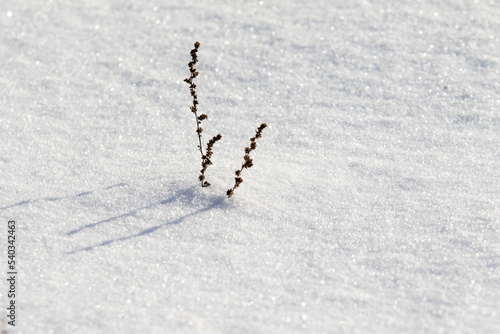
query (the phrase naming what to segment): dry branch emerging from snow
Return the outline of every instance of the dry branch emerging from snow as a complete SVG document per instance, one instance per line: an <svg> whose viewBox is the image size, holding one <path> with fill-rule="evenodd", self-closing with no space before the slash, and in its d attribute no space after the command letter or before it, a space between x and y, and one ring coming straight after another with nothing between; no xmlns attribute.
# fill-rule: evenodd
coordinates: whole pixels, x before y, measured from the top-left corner
<svg viewBox="0 0 500 334"><path fill-rule="evenodd" d="M251 151L255 150L257 146L256 139L261 137L263 129L267 127L267 123L262 123L256 131L256 135L250 139L250 146L245 148L244 160L240 169L235 171L235 184L232 188L227 190L226 195L230 198L234 194L234 190L243 182L241 175L243 169L247 169L253 167L253 159L251 159L249 155Z"/></svg>
<svg viewBox="0 0 500 334"><path fill-rule="evenodd" d="M213 145L222 138L221 134L214 136L207 144L206 154L203 153L202 142L202 135L203 129L201 126L202 121L209 118L205 113L198 116L198 112L197 105L199 104L196 91L196 85L193 81L199 74L194 65L198 62L197 54L200 44L199 42L195 42L194 47L190 52L192 59L188 64L191 76L183 80L190 85L190 93L193 98L193 104L190 108L191 111L195 116L196 123L197 127L196 131L199 141L199 145L198 145L201 155L202 163L201 161L202 168L198 179L201 183L201 187L207 187L211 184L205 180L205 172L208 166L212 164L211 157L213 153L212 150Z"/></svg>

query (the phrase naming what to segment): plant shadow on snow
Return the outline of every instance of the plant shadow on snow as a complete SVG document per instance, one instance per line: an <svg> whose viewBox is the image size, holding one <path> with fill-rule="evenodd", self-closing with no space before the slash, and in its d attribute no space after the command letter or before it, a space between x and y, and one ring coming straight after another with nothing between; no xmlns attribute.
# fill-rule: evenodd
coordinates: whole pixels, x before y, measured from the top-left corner
<svg viewBox="0 0 500 334"><path fill-rule="evenodd" d="M216 196L208 200L209 204L197 210L162 224L147 228L137 233L128 236L110 239L96 245L90 246L65 253L68 254L74 254L83 251L90 251L96 248L110 245L115 242L128 240L134 238L144 236L154 232L164 227L180 224L187 218L191 217L213 209L222 205L225 201L225 196ZM183 199L192 202L196 197L195 189L198 186L194 186L180 191L168 198L130 211L124 214L116 216L93 223L85 225L70 231L65 234L66 236L70 236L90 228L93 228L100 225L123 218L136 215L140 211L154 208L171 203L177 200Z"/></svg>
<svg viewBox="0 0 500 334"><path fill-rule="evenodd" d="M37 199L25 200L8 206L2 207L0 207L0 211L1 211L16 207L45 201L48 202L53 202L65 200L70 199L74 199L85 196L93 194L95 191L85 191L72 196L54 197L48 197ZM114 188L127 186L129 184L121 182L123 183L121 183L115 184L102 189L105 190L109 190Z"/></svg>

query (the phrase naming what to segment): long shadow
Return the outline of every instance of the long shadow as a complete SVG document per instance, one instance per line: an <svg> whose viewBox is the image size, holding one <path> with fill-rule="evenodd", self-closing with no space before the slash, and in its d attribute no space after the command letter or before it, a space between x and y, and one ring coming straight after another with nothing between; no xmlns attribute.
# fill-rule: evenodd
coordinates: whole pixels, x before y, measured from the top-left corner
<svg viewBox="0 0 500 334"><path fill-rule="evenodd" d="M84 251L91 251L97 248L101 247L108 246L116 242L123 241L135 238L144 236L154 232L161 228L182 223L186 218L197 215L210 210L218 206L224 202L225 197L220 197L213 202L209 205L203 208L182 216L174 220L155 226L145 229L138 233L123 237L107 240L99 244L82 248L64 253L67 254L73 254L78 253ZM173 198L177 197L180 195L176 195L164 201L172 202ZM122 214L121 216L113 217L117 219L122 216L127 216ZM133 211L142 210L148 207L146 207L142 208ZM149 207L154 206L152 203ZM158 203L162 203L162 201Z"/></svg>
<svg viewBox="0 0 500 334"><path fill-rule="evenodd" d="M161 205L164 205L172 202L181 196L185 194L194 189L194 185L193 187L187 188L164 200L157 202L135 209L123 214L109 218L93 223L82 226L65 233L66 237L80 232L86 229L93 228L106 223L114 221L119 219L136 215L138 211L147 209Z"/></svg>
<svg viewBox="0 0 500 334"><path fill-rule="evenodd" d="M102 189L99 189L98 190L82 192L72 196L56 197L49 197L38 199L34 199L22 201L8 206L2 207L0 207L0 211L7 210L7 209L15 207L29 204L38 202L47 201L51 202L64 200L67 199L77 198L93 194L95 191L102 190ZM109 186L103 189L103 190L108 190L117 187L127 186L128 184L124 182Z"/></svg>

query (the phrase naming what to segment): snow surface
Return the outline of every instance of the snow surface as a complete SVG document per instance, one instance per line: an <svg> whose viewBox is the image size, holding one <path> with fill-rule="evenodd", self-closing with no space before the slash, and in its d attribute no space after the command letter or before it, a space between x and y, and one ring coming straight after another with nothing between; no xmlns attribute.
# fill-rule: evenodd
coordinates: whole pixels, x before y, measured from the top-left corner
<svg viewBox="0 0 500 334"><path fill-rule="evenodd" d="M500 2L481 0L403 1L302 1L260 1L2 0L0 4L0 219L18 221L18 333L500 333ZM200 161L188 87L182 80L189 75L187 64L194 41L200 41L198 90L200 112L207 112L204 141L221 132L206 178L213 186L202 190L197 180ZM261 122L269 124L252 155L256 166L243 172L244 182L229 201L224 197L254 131ZM2 246L0 295L4 315L6 302L6 246ZM0 313L3 329L15 333ZM6 245L6 227L2 227L2 243Z"/></svg>

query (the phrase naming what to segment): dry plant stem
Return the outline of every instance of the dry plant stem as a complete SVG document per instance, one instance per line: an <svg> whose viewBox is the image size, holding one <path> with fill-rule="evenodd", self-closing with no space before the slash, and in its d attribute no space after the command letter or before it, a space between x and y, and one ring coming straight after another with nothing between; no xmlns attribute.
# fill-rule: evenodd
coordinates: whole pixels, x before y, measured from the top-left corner
<svg viewBox="0 0 500 334"><path fill-rule="evenodd" d="M197 104L199 104L197 97L196 90L196 85L192 80L197 77L199 73L194 66L198 62L197 53L200 45L199 41L194 44L194 49L191 50L191 54L192 60L188 64L191 74L189 78L183 80L189 84L190 84L190 93L193 98L193 106L190 108L194 115L197 127L196 131L198 136L199 142L198 146L200 150L201 156L203 157L203 153L201 141L201 132L204 130L200 126L201 122L198 117L197 112Z"/></svg>
<svg viewBox="0 0 500 334"><path fill-rule="evenodd" d="M235 178L235 184L232 188L227 190L226 194L229 199L233 195L235 190L243 181L241 174L244 168L251 168L253 165L253 161L249 155L251 151L255 150L257 146L256 139L261 137L263 129L267 127L267 123L262 123L256 131L256 135L250 139L250 146L245 148L244 162L242 164L241 168L235 172L236 177Z"/></svg>
<svg viewBox="0 0 500 334"><path fill-rule="evenodd" d="M213 164L212 163L211 158L213 153L212 148L214 144L222 138L222 134L217 134L219 135L214 136L207 144L206 154L202 156L202 169L200 172L199 180L202 182L202 187L206 187L211 186L209 182L205 181L205 176L204 174L208 166Z"/></svg>
<svg viewBox="0 0 500 334"><path fill-rule="evenodd" d="M211 185L205 180L205 176L204 174L208 166L212 164L210 159L212 154L212 148L213 144L222 138L220 134L214 137L210 141L207 146L207 154L203 154L202 143L202 136L203 128L201 127L201 123L204 119L208 119L208 117L205 113L198 116L197 111L197 106L199 103L197 97L196 89L196 85L193 81L199 74L195 67L194 67L198 60L197 56L197 52L201 43L195 41L194 47L191 51L191 55L192 59L188 64L191 74L189 78L183 80L189 84L190 84L190 93L193 98L193 104L190 109L195 116L197 127L196 133L197 133L199 141L199 145L198 146L200 151L202 162L202 169L200 172L199 180L202 187L207 187Z"/></svg>

